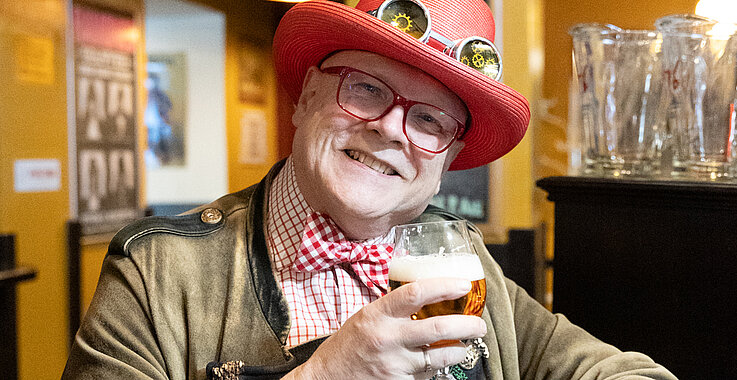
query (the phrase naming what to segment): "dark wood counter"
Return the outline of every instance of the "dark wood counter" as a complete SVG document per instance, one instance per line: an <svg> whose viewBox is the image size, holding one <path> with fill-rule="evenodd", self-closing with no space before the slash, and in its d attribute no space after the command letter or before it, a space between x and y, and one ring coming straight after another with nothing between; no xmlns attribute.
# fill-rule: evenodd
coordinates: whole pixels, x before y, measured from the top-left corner
<svg viewBox="0 0 737 380"><path fill-rule="evenodd" d="M622 349L644 352L671 370L681 379L737 379L737 185L693 182L625 180L576 177L551 177L538 180L537 185L548 192L548 198L555 203L554 284L553 308L601 339Z"/></svg>

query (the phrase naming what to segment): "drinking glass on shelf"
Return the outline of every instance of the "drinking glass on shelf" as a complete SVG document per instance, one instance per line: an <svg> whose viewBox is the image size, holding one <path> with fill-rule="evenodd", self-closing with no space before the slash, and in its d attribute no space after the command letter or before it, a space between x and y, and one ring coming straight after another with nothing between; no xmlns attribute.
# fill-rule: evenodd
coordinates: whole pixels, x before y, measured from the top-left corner
<svg viewBox="0 0 737 380"><path fill-rule="evenodd" d="M658 32L646 30L624 30L605 25L587 23L574 25L569 31L573 39L573 54L577 77L580 121L582 128L583 175L614 177L652 177L660 174L660 141L670 94L664 86L661 48L662 40Z"/></svg>
<svg viewBox="0 0 737 380"><path fill-rule="evenodd" d="M473 283L469 293L460 298L426 305L412 315L412 319L422 319L440 315L459 314L480 316L484 308L486 293L485 275L479 258L472 247L466 220L456 220L400 225L395 228L395 248L389 271L389 286L392 291L403 285L421 279L446 277L467 279ZM454 379L448 366L437 371L435 380ZM435 342L431 346L444 344L449 342Z"/></svg>

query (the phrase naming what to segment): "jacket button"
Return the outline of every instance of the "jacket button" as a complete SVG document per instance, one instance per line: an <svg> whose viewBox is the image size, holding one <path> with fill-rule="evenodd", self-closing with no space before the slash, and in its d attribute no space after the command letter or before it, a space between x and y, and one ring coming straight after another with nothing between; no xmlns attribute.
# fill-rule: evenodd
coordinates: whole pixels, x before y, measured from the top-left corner
<svg viewBox="0 0 737 380"><path fill-rule="evenodd" d="M209 224L215 224L221 221L222 217L222 212L215 208L208 208L203 210L201 214L201 218L202 222Z"/></svg>

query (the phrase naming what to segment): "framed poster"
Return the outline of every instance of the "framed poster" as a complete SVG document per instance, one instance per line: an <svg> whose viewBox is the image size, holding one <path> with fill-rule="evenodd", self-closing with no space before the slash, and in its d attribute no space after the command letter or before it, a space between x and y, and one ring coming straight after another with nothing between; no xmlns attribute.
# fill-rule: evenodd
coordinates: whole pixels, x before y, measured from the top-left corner
<svg viewBox="0 0 737 380"><path fill-rule="evenodd" d="M139 209L139 173L137 165L136 68L136 53L139 31L132 16L102 10L75 4L73 10L74 29L75 105L75 114L76 180L76 210L77 218L81 225L83 235L89 235L114 232L143 213Z"/></svg>
<svg viewBox="0 0 737 380"><path fill-rule="evenodd" d="M268 84L269 72L271 65L271 58L265 43L252 41L246 37L241 37L241 41L238 58L238 68L239 72L238 81L238 94L240 102L245 104L260 105L265 104L268 94Z"/></svg>

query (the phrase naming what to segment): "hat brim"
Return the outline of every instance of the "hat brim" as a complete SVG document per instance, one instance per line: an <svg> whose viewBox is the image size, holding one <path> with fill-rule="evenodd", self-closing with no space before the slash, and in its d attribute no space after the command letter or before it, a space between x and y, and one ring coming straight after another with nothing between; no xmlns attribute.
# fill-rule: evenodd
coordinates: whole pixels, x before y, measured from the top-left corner
<svg viewBox="0 0 737 380"><path fill-rule="evenodd" d="M491 162L507 153L521 141L530 119L529 104L523 96L509 87L484 75L425 44L369 14L342 4L326 1L309 1L295 6L282 18L274 38L274 60L279 80L285 91L296 102L300 95L304 78L308 68L319 64L323 58L331 53L342 50L362 50L376 53L418 68L442 83L464 101L471 115L471 124L462 139L466 145L451 164L449 170L460 170L474 168Z"/></svg>

